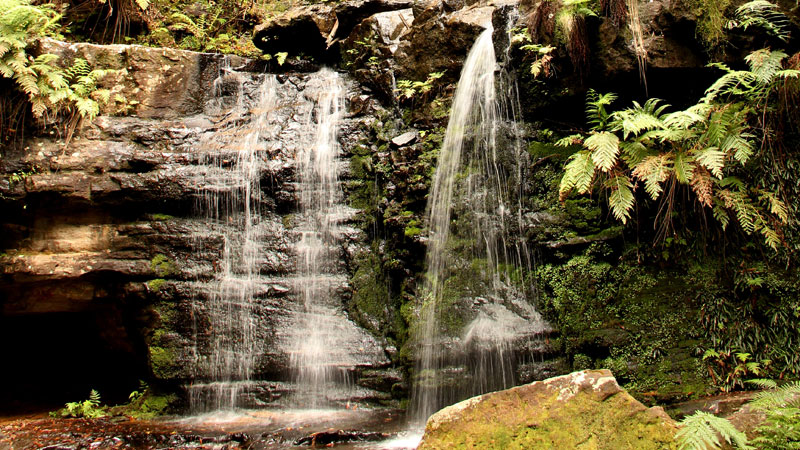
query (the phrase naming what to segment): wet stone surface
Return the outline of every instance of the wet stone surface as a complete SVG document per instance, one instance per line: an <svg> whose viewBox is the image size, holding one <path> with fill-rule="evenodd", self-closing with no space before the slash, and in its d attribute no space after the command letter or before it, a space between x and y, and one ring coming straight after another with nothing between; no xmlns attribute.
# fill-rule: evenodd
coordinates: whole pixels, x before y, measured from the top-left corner
<svg viewBox="0 0 800 450"><path fill-rule="evenodd" d="M71 449L279 449L297 449L318 447L388 449L414 448L397 439L399 435L402 439L405 422L403 413L396 410L351 410L300 410L290 411L268 410L243 410L180 418L168 418L150 421L137 421L124 416L98 419L54 419L42 414L0 419L0 449Z"/></svg>

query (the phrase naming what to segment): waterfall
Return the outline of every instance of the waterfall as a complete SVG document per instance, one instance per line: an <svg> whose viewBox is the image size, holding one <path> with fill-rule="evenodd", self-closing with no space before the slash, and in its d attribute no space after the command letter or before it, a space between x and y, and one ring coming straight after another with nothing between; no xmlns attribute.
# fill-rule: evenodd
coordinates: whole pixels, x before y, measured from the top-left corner
<svg viewBox="0 0 800 450"><path fill-rule="evenodd" d="M478 38L467 56L458 84L427 207L429 234L420 322L414 336L418 346L412 402L413 414L417 420L424 420L441 407L469 396L512 386L517 382L516 367L532 354L531 350L547 327L526 296L523 268L530 268L525 245L512 237L522 231L510 229L521 226L521 193L511 187L520 185L526 159L516 129L504 115L514 108L502 107L509 101L497 98L495 79L497 64L492 38L493 29L489 26Z"/></svg>
<svg viewBox="0 0 800 450"><path fill-rule="evenodd" d="M338 224L346 215L342 201L343 195L339 184L338 171L340 149L337 140L344 104L342 81L337 73L324 68L306 89L306 95L315 97L316 109L308 118L305 129L311 132L312 140L297 154L300 197L299 225L295 231L301 235L296 248L298 258L296 288L303 302L290 351L291 363L297 385L297 405L316 406L319 399L324 398L333 382L347 384L348 376L344 366L351 365L342 349L336 347L342 340L338 334L342 324L341 303L335 289L343 282L336 269L340 258L341 232Z"/></svg>
<svg viewBox="0 0 800 450"><path fill-rule="evenodd" d="M209 385L202 385L190 390L190 400L193 411L235 408L242 389L251 378L256 357L256 323L254 317L256 293L260 279L259 266L263 251L262 194L260 187L263 162L263 140L273 135L270 113L277 105L277 82L274 75L260 75L255 103L248 104L244 95L245 83L250 78L224 67L215 84L217 107L226 114L218 131L202 142L202 162L207 165L198 207L208 222L224 229L221 259L215 263L215 278L206 291L198 294L206 298L204 306L209 323L201 333L210 333L209 352L205 364L207 375L213 382ZM233 105L222 102L221 89L225 83L233 85L236 92ZM198 236L198 245L202 245L207 236Z"/></svg>

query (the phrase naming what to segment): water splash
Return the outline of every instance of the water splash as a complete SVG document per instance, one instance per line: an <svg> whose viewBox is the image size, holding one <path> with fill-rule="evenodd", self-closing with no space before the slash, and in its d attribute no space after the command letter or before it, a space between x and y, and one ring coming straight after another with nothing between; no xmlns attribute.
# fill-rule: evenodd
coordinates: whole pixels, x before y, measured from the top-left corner
<svg viewBox="0 0 800 450"><path fill-rule="evenodd" d="M419 323L415 336L419 348L412 398L413 417L422 422L441 407L469 396L512 386L517 383L516 368L530 353L531 342L550 329L528 301L523 269L530 268L530 259L525 245L511 236L521 236L521 190L512 188L522 186L523 168L527 161L514 126L509 131L505 114L513 111L514 103L496 96L495 73L498 68L492 38L493 30L490 25L478 38L467 56L458 84L427 207L430 231L426 259L426 274Z"/></svg>

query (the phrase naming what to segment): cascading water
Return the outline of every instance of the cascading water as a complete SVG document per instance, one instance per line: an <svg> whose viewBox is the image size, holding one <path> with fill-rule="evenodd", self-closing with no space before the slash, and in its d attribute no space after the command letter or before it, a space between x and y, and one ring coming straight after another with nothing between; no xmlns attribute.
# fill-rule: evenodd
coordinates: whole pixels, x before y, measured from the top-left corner
<svg viewBox="0 0 800 450"><path fill-rule="evenodd" d="M218 100L223 83L233 84L236 90L235 105L221 104L217 108L227 109L227 117L222 120L220 130L203 141L203 161L206 167L199 207L208 221L224 228L221 259L215 264L216 279L200 294L206 298L204 309L209 321L210 351L204 364L211 383L199 385L190 390L190 402L194 411L228 409L236 406L242 390L251 378L256 357L256 326L254 310L258 285L261 281L259 266L263 250L262 193L260 188L264 149L263 140L275 133L275 124L269 120L270 112L277 107L277 82L274 75L264 75L260 77L255 104L247 105L244 93L245 83L248 78L225 67L215 83Z"/></svg>
<svg viewBox="0 0 800 450"><path fill-rule="evenodd" d="M320 398L325 398L332 383L347 384L348 379L345 367L353 364L337 346L343 344L339 335L343 318L336 305L341 303L335 291L344 280L336 270L340 256L338 247L341 243L339 223L346 215L342 201L342 194L338 179L339 147L337 136L344 105L343 86L337 73L329 69L323 69L312 85L306 88L309 95L316 96L316 109L314 114L309 114L305 130L313 130L313 139L297 156L299 168L300 212L298 221L301 225L294 230L301 235L296 247L298 255L296 289L301 294L302 306L291 349L291 362L298 388L296 403L306 406L316 406Z"/></svg>
<svg viewBox="0 0 800 450"><path fill-rule="evenodd" d="M213 280L198 279L191 312L194 323L194 381L188 388L194 412L245 407L271 406L310 407L322 406L322 400L345 404L354 392L363 397L374 394L350 387L355 368L383 364L387 360L379 343L349 320L344 310L344 300L349 288L343 247L359 232L346 224L355 211L344 205L338 173L343 162L337 138L344 119L345 80L330 68L311 74L283 77L242 73L224 68L214 85L219 91L209 105L215 113L215 131L201 139L198 190L205 227L197 235L197 251L210 263ZM296 213L280 215L276 211L278 200L285 208L298 205ZM279 192L272 185L276 177L283 181Z"/></svg>
<svg viewBox="0 0 800 450"><path fill-rule="evenodd" d="M430 232L426 257L426 273L419 327L415 332L419 350L417 361L412 402L413 415L418 420L424 420L441 407L472 395L509 387L517 382L516 370L533 352L541 335L550 329L527 299L522 269L530 267L524 244L510 237L521 230L511 230L521 213L519 192L509 187L520 185L525 157L516 134L504 132L503 102L497 99L495 81L496 62L492 27L488 27L478 38L468 55L458 84L427 207ZM511 139L503 140L501 134L512 134Z"/></svg>

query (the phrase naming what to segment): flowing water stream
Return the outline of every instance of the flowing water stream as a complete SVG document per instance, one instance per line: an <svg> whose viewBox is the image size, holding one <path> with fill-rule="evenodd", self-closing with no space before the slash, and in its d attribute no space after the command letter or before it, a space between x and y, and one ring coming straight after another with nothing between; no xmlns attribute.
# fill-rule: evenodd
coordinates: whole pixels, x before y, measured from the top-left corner
<svg viewBox="0 0 800 450"><path fill-rule="evenodd" d="M526 162L513 121L506 117L508 100L497 97L496 74L498 66L492 39L493 31L490 25L478 38L468 55L459 80L427 207L429 234L423 302L416 336L419 352L416 365L412 404L414 418L423 421L441 407L470 396L512 386L518 382L517 367L536 354L541 335L550 329L529 301L523 269L529 269L530 260L523 243L510 237L518 234L519 216L521 212L519 187Z"/></svg>

